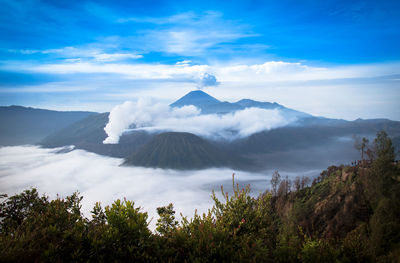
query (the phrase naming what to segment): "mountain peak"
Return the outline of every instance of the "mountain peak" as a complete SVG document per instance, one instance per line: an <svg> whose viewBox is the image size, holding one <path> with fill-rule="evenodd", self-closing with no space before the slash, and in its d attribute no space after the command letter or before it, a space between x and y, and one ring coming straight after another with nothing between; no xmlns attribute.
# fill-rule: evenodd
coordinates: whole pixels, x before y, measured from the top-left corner
<svg viewBox="0 0 400 263"><path fill-rule="evenodd" d="M195 90L188 93L184 96L175 102L170 105L170 106L175 107L180 107L188 105L193 105L199 108L210 105L219 103L221 102L208 94L200 90Z"/></svg>

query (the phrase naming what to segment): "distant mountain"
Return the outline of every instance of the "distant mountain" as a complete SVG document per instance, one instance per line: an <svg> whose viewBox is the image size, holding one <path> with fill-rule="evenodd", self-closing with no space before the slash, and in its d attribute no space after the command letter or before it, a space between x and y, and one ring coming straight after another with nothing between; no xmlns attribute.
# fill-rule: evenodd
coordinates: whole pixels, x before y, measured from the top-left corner
<svg viewBox="0 0 400 263"><path fill-rule="evenodd" d="M275 102L273 103L256 101L248 99L243 99L235 103L225 102L227 101L222 102L218 100L206 93L199 90L190 92L170 105L172 107L180 107L184 106L193 105L200 109L202 114L224 114L233 112L247 108L253 107L272 110L276 109L280 110L284 117L289 118L295 117L300 118L314 117L312 115L287 108Z"/></svg>
<svg viewBox="0 0 400 263"><path fill-rule="evenodd" d="M177 132L166 132L158 135L146 144L141 147L137 152L126 158L125 165L131 165L147 167L152 167L176 169L200 169L214 167L231 167L238 168L250 165L250 161L231 153L224 152L205 140L191 133Z"/></svg>
<svg viewBox="0 0 400 263"><path fill-rule="evenodd" d="M188 105L193 105L201 109L207 107L211 105L220 103L220 101L200 90L196 90L190 92L170 105L172 107L182 107Z"/></svg>
<svg viewBox="0 0 400 263"><path fill-rule="evenodd" d="M19 106L0 106L0 145L5 146L28 144L33 144L38 142L48 135L58 130L60 130L73 123L81 120L89 116L92 116L98 114L93 112L73 111L69 111L65 112L30 108Z"/></svg>
<svg viewBox="0 0 400 263"><path fill-rule="evenodd" d="M76 148L81 149L100 154L115 157L125 157L134 152L142 145L152 138L153 135L143 131L137 131L122 135L119 144L102 144L107 135L104 130L104 128L108 122L109 112L91 116L72 124L59 131L53 133L45 138L39 143L41 146L50 148L68 145L75 145Z"/></svg>
<svg viewBox="0 0 400 263"><path fill-rule="evenodd" d="M287 126L256 133L244 138L233 140L213 140L182 132L150 133L143 131L132 131L122 135L118 144L103 144L103 140L107 137L104 128L108 122L109 113L71 112L59 112L19 107L0 107L1 127L1 142L8 145L39 142L44 147L59 147L73 144L77 148L108 156L125 158L125 165L132 165L179 169L195 169L224 166L244 170L285 169L291 167L296 168L324 167L331 164L348 163L359 158L359 154L353 146L352 135L369 138L371 142L377 131L384 130L392 137L395 147L400 149L400 122L383 119L358 120L350 121L313 116L302 112L287 108L275 102L263 102L246 99L233 103L220 101L202 91L192 91L170 105L180 107L187 105L194 105L202 110L203 115L212 113L223 114L251 107L279 110L284 117L296 117L297 121Z"/></svg>
<svg viewBox="0 0 400 263"><path fill-rule="evenodd" d="M239 105L245 108L255 107L256 108L268 109L271 110L276 109L281 111L285 116L286 117L309 118L315 118L312 115L302 112L287 108L275 102L273 103L256 101L248 99L243 99L233 104Z"/></svg>
<svg viewBox="0 0 400 263"><path fill-rule="evenodd" d="M240 105L235 104L227 102L222 102L213 97L206 93L200 90L196 90L190 92L170 105L172 107L181 107L191 105L195 106L200 109L202 114L224 114L235 111L245 109Z"/></svg>
<svg viewBox="0 0 400 263"><path fill-rule="evenodd" d="M253 134L248 137L232 142L231 146L244 153L262 153L310 147L311 146L322 145L338 138L345 137L351 140L352 135L364 136L373 138L378 131L384 130L392 137L400 136L400 122L388 120L367 120L365 121L341 121L318 124L299 126L290 126L278 128Z"/></svg>
<svg viewBox="0 0 400 263"><path fill-rule="evenodd" d="M46 137L40 142L42 146L49 147L61 147L61 146L78 144L82 141L93 142L98 143L103 141L106 137L105 133L104 128L108 121L109 113L102 113L100 114L92 115L88 117L76 122L69 125L63 129L53 133Z"/></svg>

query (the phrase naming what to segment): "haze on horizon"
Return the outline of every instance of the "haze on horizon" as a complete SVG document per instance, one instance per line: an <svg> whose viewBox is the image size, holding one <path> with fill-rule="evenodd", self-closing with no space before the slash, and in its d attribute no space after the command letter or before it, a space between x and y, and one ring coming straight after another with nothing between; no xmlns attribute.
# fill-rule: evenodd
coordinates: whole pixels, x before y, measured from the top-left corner
<svg viewBox="0 0 400 263"><path fill-rule="evenodd" d="M400 6L399 1L308 1L298 4L291 1L239 1L234 4L209 1L187 1L180 3L173 1L75 1L64 2L35 0L30 1L0 0L0 105L19 105L62 110L79 110L108 111L127 100L137 100L142 97L153 97L168 104L194 89L202 89L218 99L231 102L246 98L280 103L284 106L319 116L352 120L359 118L387 118L400 121L400 91L400 21L398 17Z"/></svg>

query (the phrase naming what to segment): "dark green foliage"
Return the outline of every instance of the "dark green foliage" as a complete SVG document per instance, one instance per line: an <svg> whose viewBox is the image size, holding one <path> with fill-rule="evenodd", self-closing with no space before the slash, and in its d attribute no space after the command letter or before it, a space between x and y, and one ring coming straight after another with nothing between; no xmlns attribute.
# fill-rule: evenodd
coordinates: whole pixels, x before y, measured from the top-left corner
<svg viewBox="0 0 400 263"><path fill-rule="evenodd" d="M314 240L310 238L305 238L302 249L300 255L301 262L308 263L334 263L338 261L340 253L336 248L326 240L322 239L318 239Z"/></svg>
<svg viewBox="0 0 400 263"><path fill-rule="evenodd" d="M13 196L9 198L5 201L0 204L0 217L2 220L0 228L3 233L9 233L13 231L26 220L27 217L39 212L43 212L46 207L48 203L48 198L44 196L40 198L36 189L31 190L25 190L20 194ZM7 195L2 195L3 198L7 197Z"/></svg>
<svg viewBox="0 0 400 263"><path fill-rule="evenodd" d="M58 197L54 200L39 195L35 188L10 197L0 195L3 200L0 204L0 262L399 262L400 256L400 167L393 162L394 152L391 141L385 133L380 132L374 142L374 160L372 164L353 167L331 166L318 177L309 187L299 179L292 191L290 180L284 179L275 195L268 191L255 198L251 196L249 186L242 189L233 181L233 195L229 196L221 186L222 201L213 193L214 206L204 215L195 214L190 220L184 216L179 224L175 219L175 212L172 204L157 209L159 217L155 234L149 230L147 214L128 200L118 200L104 209L97 202L94 207L91 220L87 219L80 213L82 197L75 193L63 199Z"/></svg>
<svg viewBox="0 0 400 263"><path fill-rule="evenodd" d="M378 133L374 143L374 151L377 158L373 163L371 168L368 173L368 178L371 183L368 188L370 196L370 201L373 208L374 212L370 220L370 232L371 248L376 259L383 262L391 262L393 255L390 253L398 253L400 245L400 168L393 163L395 156L394 148L390 139L386 133L383 131Z"/></svg>
<svg viewBox="0 0 400 263"><path fill-rule="evenodd" d="M148 228L147 217L147 213L143 212L140 212L140 208L135 208L133 202L125 200L123 201L117 200L111 206L107 206L104 213L97 208L98 213L94 218L100 221L98 227L102 227L102 231L98 231L92 236L93 252L93 259L99 258L103 261L108 262L112 261L123 262L129 261L142 262L146 262L151 261L152 256L149 252L151 233ZM100 219L105 218L106 222Z"/></svg>
<svg viewBox="0 0 400 263"><path fill-rule="evenodd" d="M64 199L59 198L49 201L47 197L39 197L35 189L24 191L22 194L11 197L1 204L2 212L2 229L0 243L2 248L0 257L0 261L15 261L28 262L33 260L38 262L45 261L82 261L85 257L85 247L87 243L87 234L86 221L82 216L80 212L80 201L83 199L76 193ZM8 212L14 210L12 213Z"/></svg>
<svg viewBox="0 0 400 263"><path fill-rule="evenodd" d="M169 260L173 261L200 262L273 262L273 250L276 242L275 238L277 231L275 220L272 209L271 194L267 193L256 198L249 196L250 188L240 189L234 185L234 194L230 197L222 191L225 201L220 201L213 192L212 197L215 203L213 207L208 213L201 216L196 213L191 220L184 218L180 226L175 231L169 232L169 239L171 246L175 251Z"/></svg>

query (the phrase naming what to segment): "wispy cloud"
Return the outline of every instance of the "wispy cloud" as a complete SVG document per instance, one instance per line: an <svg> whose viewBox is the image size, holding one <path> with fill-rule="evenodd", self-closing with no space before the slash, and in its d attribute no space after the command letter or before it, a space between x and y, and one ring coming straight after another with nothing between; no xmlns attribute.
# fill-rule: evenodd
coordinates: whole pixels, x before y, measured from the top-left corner
<svg viewBox="0 0 400 263"><path fill-rule="evenodd" d="M137 16L124 18L120 18L115 21L118 23L126 23L130 22L141 23L149 23L158 25L169 24L173 24L182 23L182 24L195 22L200 17L193 12L182 12L184 13L176 14L171 16L163 17L141 17ZM207 12L209 14L215 16L219 16L221 15L217 13Z"/></svg>
<svg viewBox="0 0 400 263"><path fill-rule="evenodd" d="M95 53L89 56L97 58L97 61L70 61L62 63L35 64L29 63L15 63L9 62L0 64L0 69L16 71L23 71L54 74L99 73L105 73L118 74L131 79L160 79L196 81L203 79L205 73L212 75L222 82L264 83L282 81L286 82L291 81L334 80L340 79L373 78L400 74L400 63L367 64L340 66L317 67L298 62L270 61L260 64L210 64L193 64L188 60L180 61L175 64L131 63L127 63L123 62L113 63L109 60L132 55L124 54L115 54ZM100 63L106 61L112 63ZM80 54L81 50L76 53Z"/></svg>
<svg viewBox="0 0 400 263"><path fill-rule="evenodd" d="M192 12L183 13L167 17L134 17L123 19L119 19L118 22L123 23L131 22L140 23L148 23L160 25L160 28L150 29L142 31L143 37L138 37L134 38L147 50L187 56L198 56L205 55L207 51L209 56L217 50L231 49L225 44L234 43L241 39L254 37L259 35L252 32L251 28L247 25L229 20L223 18L223 14L219 12L209 11L200 14Z"/></svg>
<svg viewBox="0 0 400 263"><path fill-rule="evenodd" d="M32 49L8 49L8 52L24 54L24 55L41 54L48 55L52 55L59 58L63 58L67 62L77 62L86 60L96 62L108 62L119 61L127 59L135 59L142 58L144 55L133 53L122 53L116 52L112 53L106 52L98 48L87 48L67 47L56 49L46 49L42 50Z"/></svg>

